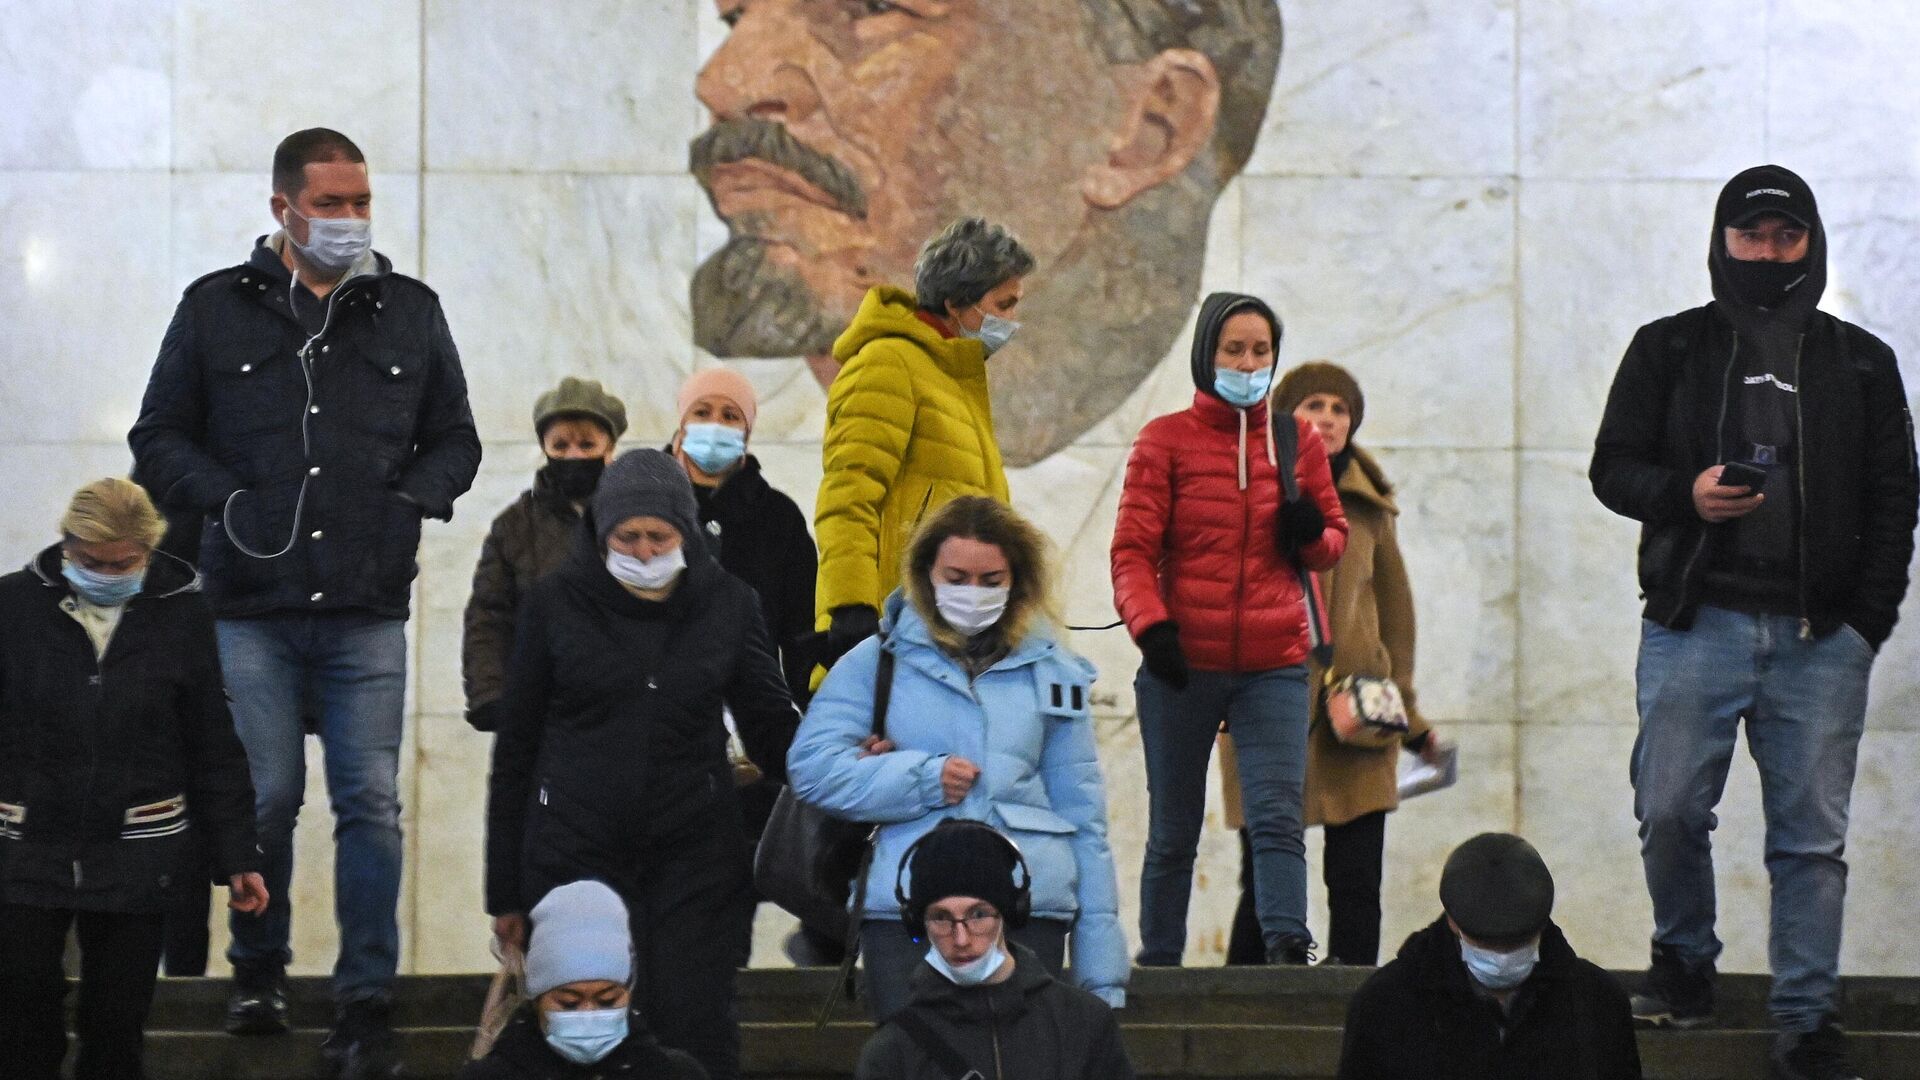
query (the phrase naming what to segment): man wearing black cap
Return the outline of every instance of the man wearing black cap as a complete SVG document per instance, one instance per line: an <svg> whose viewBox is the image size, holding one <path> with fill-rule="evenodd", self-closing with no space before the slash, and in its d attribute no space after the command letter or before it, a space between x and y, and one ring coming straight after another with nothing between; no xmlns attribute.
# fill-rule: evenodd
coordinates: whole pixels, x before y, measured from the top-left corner
<svg viewBox="0 0 1920 1080"><path fill-rule="evenodd" d="M1538 852L1526 841L1510 834L1486 833L1465 842L1448 857L1440 887L1444 915L1408 938L1395 959L1366 980L1349 1005L1339 1077L1343 1080L1495 1080L1550 1077L1556 1080L1636 1080L1642 1075L1627 996L1604 971L1577 956L1550 917L1554 896L1553 880Z"/></svg>
<svg viewBox="0 0 1920 1080"><path fill-rule="evenodd" d="M1007 931L1023 925L1031 905L1030 877L1015 844L986 823L965 819L948 819L926 834L902 858L904 921L916 940L931 942L924 961L912 975L913 997L864 1046L855 1080L956 1080L969 1074L1007 1080L1131 1080L1134 1076L1112 1010L1094 994L1053 978L1035 953L1007 938Z"/></svg>
<svg viewBox="0 0 1920 1080"><path fill-rule="evenodd" d="M1589 473L1595 492L1609 509L1643 522L1638 571L1646 602L1637 675L1640 730L1631 767L1645 870L1655 915L1652 965L1634 1010L1642 1019L1692 1026L1711 1021L1717 940L1710 836L1742 717L1761 778L1772 901L1770 1009L1781 1033L1773 1054L1776 1077L1850 1078L1836 1014L1848 809L1873 657L1892 629L1907 585L1919 493L1911 416L1893 352L1878 337L1816 309L1826 281L1826 240L1814 197L1802 178L1778 166L1761 166L1734 176L1720 195L1709 245L1713 303L1644 326L1635 337L1612 385Z"/></svg>

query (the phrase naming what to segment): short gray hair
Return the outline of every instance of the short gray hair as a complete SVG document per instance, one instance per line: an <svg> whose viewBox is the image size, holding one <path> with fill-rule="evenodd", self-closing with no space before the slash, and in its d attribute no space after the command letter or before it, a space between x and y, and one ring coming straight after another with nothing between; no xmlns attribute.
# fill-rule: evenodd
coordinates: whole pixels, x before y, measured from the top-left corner
<svg viewBox="0 0 1920 1080"><path fill-rule="evenodd" d="M964 217L949 224L922 247L915 261L915 292L919 308L943 314L949 302L962 309L978 303L988 292L1005 281L1031 273L1036 264L1034 257L1008 229L979 217Z"/></svg>

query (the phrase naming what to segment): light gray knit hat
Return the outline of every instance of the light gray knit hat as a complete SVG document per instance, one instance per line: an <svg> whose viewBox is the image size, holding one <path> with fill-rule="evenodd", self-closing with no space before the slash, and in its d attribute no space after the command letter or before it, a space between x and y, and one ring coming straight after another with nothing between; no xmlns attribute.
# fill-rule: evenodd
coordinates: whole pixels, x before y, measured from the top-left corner
<svg viewBox="0 0 1920 1080"><path fill-rule="evenodd" d="M603 980L626 985L632 977L632 944L627 907L614 890L600 881L580 880L550 890L531 911L531 939L524 964L527 993L535 997L568 983Z"/></svg>

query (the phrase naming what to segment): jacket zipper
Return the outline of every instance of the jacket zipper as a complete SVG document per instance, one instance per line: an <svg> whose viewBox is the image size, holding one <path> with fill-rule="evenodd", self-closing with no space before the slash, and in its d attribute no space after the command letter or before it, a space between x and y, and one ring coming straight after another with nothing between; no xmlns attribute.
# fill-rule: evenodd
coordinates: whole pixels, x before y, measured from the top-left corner
<svg viewBox="0 0 1920 1080"><path fill-rule="evenodd" d="M1808 563L1807 558L1807 508L1804 460L1806 446L1801 401L1804 391L1802 376L1802 362L1805 332L1797 337L1794 364L1794 398L1795 430L1794 465L1796 478L1797 514L1798 533L1796 543L1799 566L1798 590L1801 614L1799 636L1803 642L1813 638L1807 592Z"/></svg>
<svg viewBox="0 0 1920 1080"><path fill-rule="evenodd" d="M91 807L97 780L99 747L98 721L101 713L101 702L104 692L104 654L96 654L94 666L95 670L89 681L92 692L92 730L88 741L89 757L88 775L81 804L81 844L85 843L86 828L85 817ZM82 863L77 849L72 864L73 887L77 890L84 884ZM124 620L131 611L131 602L121 614L121 625L114 628L117 635L123 627ZM87 641L88 651L93 651L90 636Z"/></svg>
<svg viewBox="0 0 1920 1080"><path fill-rule="evenodd" d="M1720 386L1721 398L1714 438L1714 463L1719 464L1724 448L1724 427L1731 393L1730 384L1739 351L1739 338L1736 332L1733 346L1726 364ZM1677 616L1686 603L1689 579L1706 545L1709 535L1704 522L1695 548L1682 569L1676 597L1669 621Z"/></svg>
<svg viewBox="0 0 1920 1080"><path fill-rule="evenodd" d="M995 1068L995 1080L1004 1080L1004 1071L997 1013L991 994L988 994L987 1001L990 1017L990 1026Z"/></svg>

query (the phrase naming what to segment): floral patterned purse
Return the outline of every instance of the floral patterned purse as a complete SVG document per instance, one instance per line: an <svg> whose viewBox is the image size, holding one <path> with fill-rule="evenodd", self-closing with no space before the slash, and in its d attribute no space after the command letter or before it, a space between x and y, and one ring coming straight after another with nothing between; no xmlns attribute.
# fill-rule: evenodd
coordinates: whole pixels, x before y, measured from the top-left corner
<svg viewBox="0 0 1920 1080"><path fill-rule="evenodd" d="M1375 749L1393 746L1405 738L1409 730L1409 720L1404 699L1397 685L1391 679L1351 675L1329 681L1326 691L1326 714L1331 728L1338 741L1345 745Z"/></svg>

